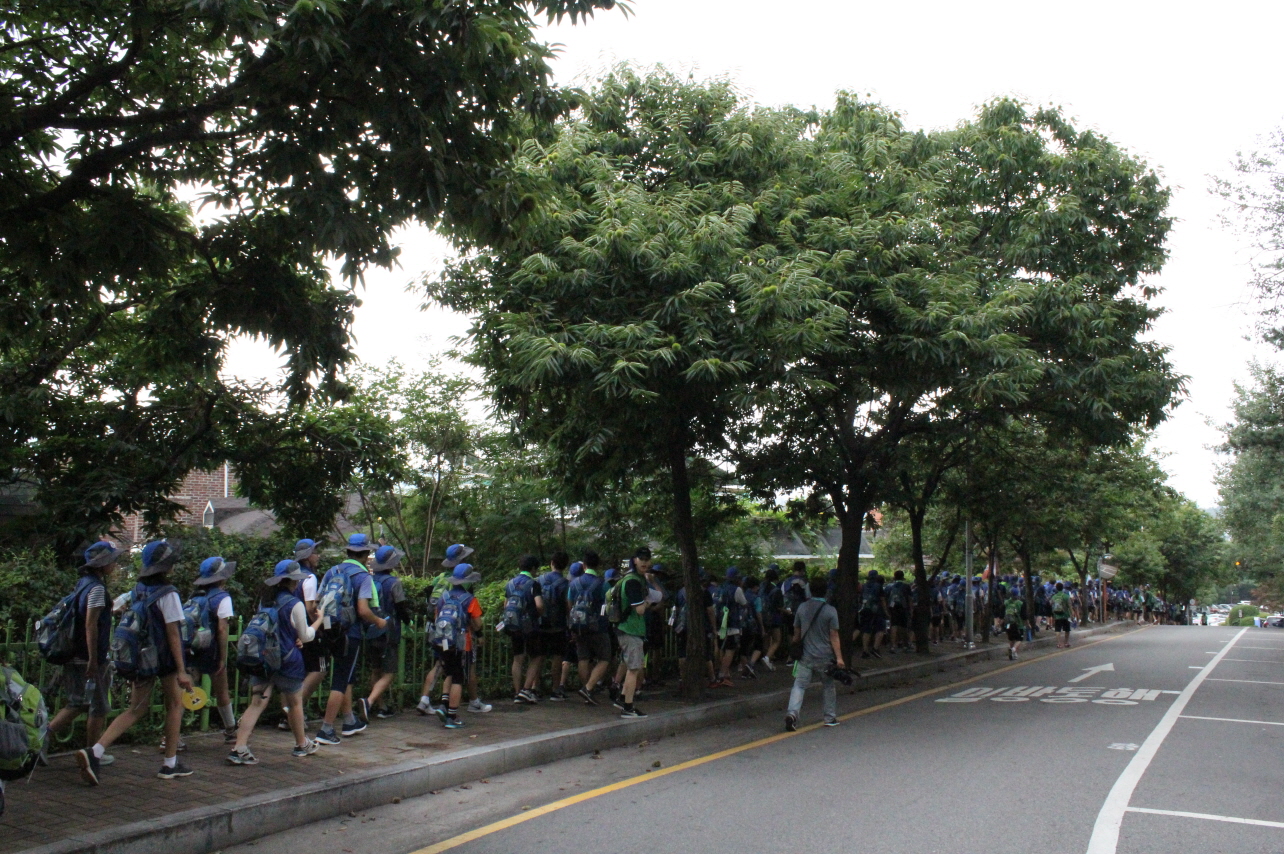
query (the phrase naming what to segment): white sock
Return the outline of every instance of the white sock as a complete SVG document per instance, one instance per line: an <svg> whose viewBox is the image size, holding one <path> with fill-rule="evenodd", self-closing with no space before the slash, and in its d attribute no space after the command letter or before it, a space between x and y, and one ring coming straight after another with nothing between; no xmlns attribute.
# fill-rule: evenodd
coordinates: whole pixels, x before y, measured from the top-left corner
<svg viewBox="0 0 1284 854"><path fill-rule="evenodd" d="M420 703L424 705L431 706L432 704L430 697L426 695L421 695Z"/></svg>
<svg viewBox="0 0 1284 854"><path fill-rule="evenodd" d="M172 757L165 757L163 761L164 767L172 769L176 767L177 755Z"/></svg>
<svg viewBox="0 0 1284 854"><path fill-rule="evenodd" d="M91 749L93 754L96 759L101 759L105 753L105 747L97 742Z"/></svg>
<svg viewBox="0 0 1284 854"><path fill-rule="evenodd" d="M225 728L232 728L236 726L236 720L232 704L217 707Z"/></svg>

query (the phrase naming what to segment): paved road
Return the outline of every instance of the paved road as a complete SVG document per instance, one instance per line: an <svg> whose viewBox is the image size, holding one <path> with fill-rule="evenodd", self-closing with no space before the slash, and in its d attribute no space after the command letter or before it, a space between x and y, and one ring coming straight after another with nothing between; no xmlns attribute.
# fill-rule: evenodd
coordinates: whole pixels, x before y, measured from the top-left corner
<svg viewBox="0 0 1284 854"><path fill-rule="evenodd" d="M754 720L688 737L533 769L335 822L321 823L239 847L236 852L325 852L507 854L587 849L616 853L682 850L732 854L748 852L868 850L890 854L1070 852L1284 852L1284 805L1278 796L1284 775L1284 631L1160 626L992 671L970 681L848 712L842 726L783 735L779 721ZM819 719L818 698L808 697L803 723Z"/></svg>

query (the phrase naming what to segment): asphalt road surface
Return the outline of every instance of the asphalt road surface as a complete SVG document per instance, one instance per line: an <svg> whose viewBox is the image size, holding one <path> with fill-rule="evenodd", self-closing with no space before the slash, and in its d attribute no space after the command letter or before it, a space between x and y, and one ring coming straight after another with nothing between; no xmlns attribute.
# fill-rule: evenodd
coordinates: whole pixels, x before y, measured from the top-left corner
<svg viewBox="0 0 1284 854"><path fill-rule="evenodd" d="M1067 652L940 677L929 685L841 697L842 725L820 728L819 696L808 695L800 733L784 734L781 719L761 718L591 757L575 758L269 837L228 851L282 854L437 854L521 854L580 850L616 854L694 851L710 854L867 851L882 854L969 854L1198 852L1284 852L1284 630L1199 627L1155 627L1082 645Z"/></svg>

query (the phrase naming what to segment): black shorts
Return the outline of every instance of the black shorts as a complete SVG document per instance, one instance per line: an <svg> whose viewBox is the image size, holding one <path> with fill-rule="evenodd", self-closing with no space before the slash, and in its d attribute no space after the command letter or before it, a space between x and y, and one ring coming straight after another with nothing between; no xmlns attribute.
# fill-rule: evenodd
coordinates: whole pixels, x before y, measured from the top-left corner
<svg viewBox="0 0 1284 854"><path fill-rule="evenodd" d="M326 652L322 642L318 637L303 645L301 651L304 664L305 673L315 673L321 671L323 662L326 656Z"/></svg>
<svg viewBox="0 0 1284 854"><path fill-rule="evenodd" d="M330 682L330 689L334 692L343 692L354 682L361 645L359 640L345 637L342 654L337 651L337 641L334 650Z"/></svg>
<svg viewBox="0 0 1284 854"><path fill-rule="evenodd" d="M930 618L930 625L934 628L941 628L943 621L943 614L933 614Z"/></svg>
<svg viewBox="0 0 1284 854"><path fill-rule="evenodd" d="M1006 628L1006 634L1009 642L1018 642L1023 640L1024 631L1020 625L1008 625Z"/></svg>
<svg viewBox="0 0 1284 854"><path fill-rule="evenodd" d="M609 661L612 657L612 639L610 635L600 632L587 632L577 635L575 642L576 652L579 662L594 662Z"/></svg>
<svg viewBox="0 0 1284 854"><path fill-rule="evenodd" d="M756 633L742 633L740 636L740 645L739 650L741 655L747 658L751 656L753 652L761 650L761 642L762 636Z"/></svg>
<svg viewBox="0 0 1284 854"><path fill-rule="evenodd" d="M568 633L564 639L562 657L562 661L573 665L578 664L579 659L577 647L574 637Z"/></svg>
<svg viewBox="0 0 1284 854"><path fill-rule="evenodd" d="M508 633L507 636L511 644L511 651L513 656L527 655L536 656L540 655L538 635L534 634Z"/></svg>
<svg viewBox="0 0 1284 854"><path fill-rule="evenodd" d="M1055 618L1054 631L1057 632L1065 632L1067 633L1071 631L1071 622L1069 618Z"/></svg>
<svg viewBox="0 0 1284 854"><path fill-rule="evenodd" d="M399 643L393 642L386 636L382 636L367 641L369 662L378 667L381 673L396 673L399 655Z"/></svg>
<svg viewBox="0 0 1284 854"><path fill-rule="evenodd" d="M464 685L468 679L469 656L463 650L455 649L444 650L436 649L437 662L442 666L443 677L453 680L454 684Z"/></svg>
<svg viewBox="0 0 1284 854"><path fill-rule="evenodd" d="M561 660L565 652L567 645L566 635L564 631L541 632L538 637L535 655L553 657L557 660Z"/></svg>
<svg viewBox="0 0 1284 854"><path fill-rule="evenodd" d="M859 614L859 627L862 634L876 635L884 631L884 619L881 613L874 611L861 611Z"/></svg>
<svg viewBox="0 0 1284 854"><path fill-rule="evenodd" d="M903 628L908 628L909 622L909 617L908 610L904 607L893 607L889 609L890 613L890 623L892 627Z"/></svg>

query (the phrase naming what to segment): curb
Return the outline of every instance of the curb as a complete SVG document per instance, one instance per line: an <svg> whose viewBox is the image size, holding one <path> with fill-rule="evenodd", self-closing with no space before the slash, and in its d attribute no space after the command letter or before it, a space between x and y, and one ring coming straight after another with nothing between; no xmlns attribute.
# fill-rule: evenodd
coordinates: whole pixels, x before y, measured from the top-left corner
<svg viewBox="0 0 1284 854"><path fill-rule="evenodd" d="M203 854L307 824L390 803L395 798L407 799L479 779L553 762L562 759L738 720L747 716L782 711L788 697L788 689L715 701L630 721L611 721L456 751L442 757L416 760L359 772L213 806L181 811L159 819L143 821L67 838L21 852L31 854ZM929 662L917 662L878 670L862 678L856 691L878 688L1006 655L1005 644L990 648L963 651ZM1127 622L1076 632L1078 638L1128 630ZM1052 645L1053 635L1025 644L1027 648Z"/></svg>

